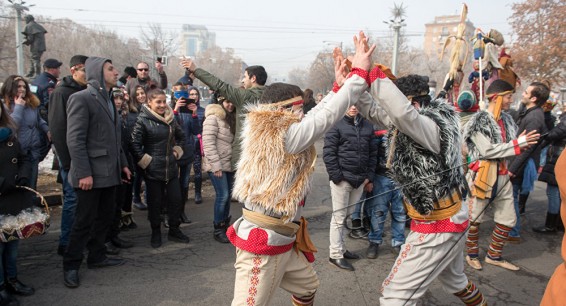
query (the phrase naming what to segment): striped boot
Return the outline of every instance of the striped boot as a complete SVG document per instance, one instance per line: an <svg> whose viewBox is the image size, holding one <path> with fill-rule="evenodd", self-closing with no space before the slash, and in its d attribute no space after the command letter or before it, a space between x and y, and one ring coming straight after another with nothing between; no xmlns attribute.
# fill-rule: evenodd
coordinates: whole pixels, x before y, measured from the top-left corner
<svg viewBox="0 0 566 306"><path fill-rule="evenodd" d="M475 284L469 281L466 287L462 290L453 294L456 296L461 299L461 300L465 305L480 306L486 306L488 305L486 300Z"/></svg>
<svg viewBox="0 0 566 306"><path fill-rule="evenodd" d="M478 270L482 270L482 266L479 260L479 248L478 244L479 234L479 227L480 223L472 223L469 229L466 241L466 245L467 251L466 262L474 269Z"/></svg>
<svg viewBox="0 0 566 306"><path fill-rule="evenodd" d="M509 270L516 271L520 269L519 267L503 259L501 255L503 247L509 235L509 230L510 232L511 228L497 223L493 231L491 236L491 240L485 261L487 263L498 266Z"/></svg>
<svg viewBox="0 0 566 306"><path fill-rule="evenodd" d="M314 301L314 293L313 295L299 298L293 295L292 296L292 305L295 306L309 306L313 305Z"/></svg>

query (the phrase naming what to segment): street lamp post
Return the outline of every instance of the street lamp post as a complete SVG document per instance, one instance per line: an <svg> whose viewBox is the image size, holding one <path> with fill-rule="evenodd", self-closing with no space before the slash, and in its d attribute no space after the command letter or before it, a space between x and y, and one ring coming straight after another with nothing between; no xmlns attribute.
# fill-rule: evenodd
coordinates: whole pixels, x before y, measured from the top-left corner
<svg viewBox="0 0 566 306"><path fill-rule="evenodd" d="M35 6L34 4L27 6L24 5L25 1L20 0L20 3L16 3L11 0L7 0L11 3L12 8L15 10L16 19L15 20L15 27L16 49L16 57L17 71L18 75L24 75L24 58L23 51L22 30L21 25L22 15L25 11L29 11L29 7Z"/></svg>
<svg viewBox="0 0 566 306"><path fill-rule="evenodd" d="M392 65L391 70L394 75L397 73L398 56L399 50L398 51L399 46L400 32L401 27L406 26L404 22L403 16L405 15L405 9L402 4L399 7L396 3L393 9L392 8L393 19L388 21L384 21L384 23L388 24L394 32L394 41L392 59Z"/></svg>

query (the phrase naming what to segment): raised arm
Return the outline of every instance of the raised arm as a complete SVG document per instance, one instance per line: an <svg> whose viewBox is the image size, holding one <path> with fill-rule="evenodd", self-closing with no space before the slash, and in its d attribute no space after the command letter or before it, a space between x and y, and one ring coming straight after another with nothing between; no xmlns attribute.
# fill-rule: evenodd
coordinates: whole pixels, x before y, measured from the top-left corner
<svg viewBox="0 0 566 306"><path fill-rule="evenodd" d="M370 74L371 87L370 92L375 101L379 101L379 105L387 114L391 122L399 131L408 136L425 148L435 153L440 153L440 133L438 125L432 119L420 114L410 102L385 74L376 66ZM377 114L377 108L368 101L361 101L360 106L365 111L374 108ZM373 115L367 118L377 124L382 124Z"/></svg>
<svg viewBox="0 0 566 306"><path fill-rule="evenodd" d="M343 117L349 107L357 102L362 94L367 88L368 84L367 82L368 70L371 64L371 55L375 48L375 44L371 48L367 48L367 40L361 31L360 33L360 39L354 35L354 43L356 48L356 52L352 62L352 71L344 82L343 86L340 87L344 70L346 66L344 59L340 58L336 60L335 67L336 83L333 90L336 93L329 97L328 101L321 102L306 115L301 122L291 125L286 133L285 142L285 147L288 152L293 154L303 151L312 145L315 141L321 137L339 120Z"/></svg>

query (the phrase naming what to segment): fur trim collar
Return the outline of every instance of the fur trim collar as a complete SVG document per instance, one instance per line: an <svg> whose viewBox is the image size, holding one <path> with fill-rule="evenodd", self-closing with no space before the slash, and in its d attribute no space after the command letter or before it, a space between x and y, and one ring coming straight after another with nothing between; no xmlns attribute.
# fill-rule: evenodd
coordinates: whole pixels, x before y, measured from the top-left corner
<svg viewBox="0 0 566 306"><path fill-rule="evenodd" d="M143 105L143 109L146 113L152 117L154 117L154 120L163 122L164 123L168 125L174 120L174 115L172 110L168 105L167 107L163 116L162 116L155 112L151 110L149 106L145 105Z"/></svg>
<svg viewBox="0 0 566 306"><path fill-rule="evenodd" d="M218 104L211 104L207 106L205 110L205 117L209 117L209 116L213 115L217 117L222 120L224 120L226 117L226 112L222 106Z"/></svg>

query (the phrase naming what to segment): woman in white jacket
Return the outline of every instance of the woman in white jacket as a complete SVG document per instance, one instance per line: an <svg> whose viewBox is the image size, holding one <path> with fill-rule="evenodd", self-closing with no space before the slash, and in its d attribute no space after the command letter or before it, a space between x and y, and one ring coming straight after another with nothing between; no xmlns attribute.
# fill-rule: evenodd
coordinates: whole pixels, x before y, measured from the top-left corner
<svg viewBox="0 0 566 306"><path fill-rule="evenodd" d="M207 106L205 112L205 120L203 124L203 131L202 135L204 155L203 158L203 171L207 171L215 189L216 195L214 207L214 239L222 243L228 243L229 241L226 235L226 230L230 223L230 204L234 178L234 173L230 163L232 152L232 143L234 139L235 127L235 108L231 102L223 97L218 97L218 104L212 104Z"/></svg>

